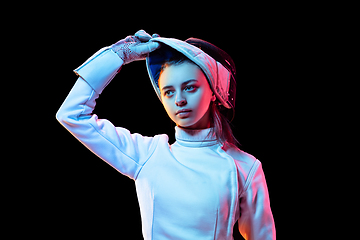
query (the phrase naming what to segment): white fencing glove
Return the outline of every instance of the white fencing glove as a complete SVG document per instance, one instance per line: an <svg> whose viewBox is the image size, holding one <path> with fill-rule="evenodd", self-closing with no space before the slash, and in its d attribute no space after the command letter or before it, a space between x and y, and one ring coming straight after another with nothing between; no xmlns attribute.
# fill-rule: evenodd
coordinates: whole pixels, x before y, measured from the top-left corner
<svg viewBox="0 0 360 240"><path fill-rule="evenodd" d="M146 58L149 53L159 48L160 44L157 42L149 42L150 38L159 37L158 33L151 36L143 30L138 30L134 36L129 36L119 41L111 46L112 50L124 61L124 64L127 64L133 61L142 60Z"/></svg>

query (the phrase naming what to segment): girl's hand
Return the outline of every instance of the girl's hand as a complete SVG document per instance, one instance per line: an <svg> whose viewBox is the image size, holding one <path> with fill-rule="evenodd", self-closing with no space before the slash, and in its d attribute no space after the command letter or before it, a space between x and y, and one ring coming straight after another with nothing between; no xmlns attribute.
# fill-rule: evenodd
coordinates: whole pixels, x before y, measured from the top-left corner
<svg viewBox="0 0 360 240"><path fill-rule="evenodd" d="M154 37L159 37L158 33L151 36L143 30L138 30L134 36L129 36L112 45L111 47L119 56L124 62L125 65L133 61L142 60L146 58L149 53L159 48L160 44L156 42L149 42L150 39Z"/></svg>

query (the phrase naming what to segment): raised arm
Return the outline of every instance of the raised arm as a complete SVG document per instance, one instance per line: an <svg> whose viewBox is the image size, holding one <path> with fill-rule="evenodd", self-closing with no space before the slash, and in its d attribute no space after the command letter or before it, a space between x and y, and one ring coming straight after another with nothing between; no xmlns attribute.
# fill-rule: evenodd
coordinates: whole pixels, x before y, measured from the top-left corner
<svg viewBox="0 0 360 240"><path fill-rule="evenodd" d="M121 173L135 180L142 166L155 148L158 137L144 137L138 134L132 134L126 129L113 126L110 121L98 119L96 115L92 113L96 104L95 100L99 97L103 90L119 71L123 65L132 61L142 59L147 53L156 49L159 45L146 42L151 38L148 34L147 40L145 40L145 32L137 32L144 35L139 37L134 36L128 37L109 47L103 48L96 53L83 64L74 71L79 77L69 94L56 114L57 119L69 132L94 153Z"/></svg>

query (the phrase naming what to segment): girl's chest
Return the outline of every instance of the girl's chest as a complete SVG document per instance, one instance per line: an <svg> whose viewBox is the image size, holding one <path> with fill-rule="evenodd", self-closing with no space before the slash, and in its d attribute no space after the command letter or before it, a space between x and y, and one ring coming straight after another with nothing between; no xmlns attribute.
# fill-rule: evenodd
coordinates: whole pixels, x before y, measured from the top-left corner
<svg viewBox="0 0 360 240"><path fill-rule="evenodd" d="M170 212L176 208L188 213L201 212L212 214L219 212L230 211L224 208L229 208L232 204L234 193L234 189L237 189L237 184L234 180L234 173L236 170L233 163L227 158L210 148L172 148L168 151L164 151L160 154L155 154L155 159L151 159L146 167L142 170L142 174L146 177L147 185L151 187L151 195L153 196L154 206L161 210Z"/></svg>

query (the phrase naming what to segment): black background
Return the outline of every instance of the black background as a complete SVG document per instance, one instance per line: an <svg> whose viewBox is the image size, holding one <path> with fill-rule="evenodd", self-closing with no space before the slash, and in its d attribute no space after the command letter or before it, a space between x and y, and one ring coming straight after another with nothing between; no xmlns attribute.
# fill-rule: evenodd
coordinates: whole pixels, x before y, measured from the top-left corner
<svg viewBox="0 0 360 240"><path fill-rule="evenodd" d="M26 71L31 78L32 96L25 101L30 106L24 115L32 121L34 134L39 137L28 140L28 156L36 156L37 161L25 162L30 167L22 169L30 179L21 183L28 201L21 206L26 214L25 222L37 215L41 220L28 231L41 235L81 238L113 239L131 235L133 239L142 239L141 222L134 182L116 171L94 155L79 142L56 121L55 115L77 78L72 71L98 50L142 29L151 34L157 33L164 37L171 37L184 40L190 37L201 38L218 46L231 55L237 67L237 86L236 115L232 124L234 133L241 145L241 149L253 155L262 162L268 186L271 204L276 226L278 239L282 239L289 211L298 208L294 205L295 197L291 192L298 188L296 179L291 179L292 172L298 168L297 161L308 155L304 150L307 146L303 136L307 130L308 114L304 98L307 85L304 69L313 67L302 60L309 36L303 33L302 18L292 18L293 10L284 13L275 6L256 6L233 9L230 5L223 9L215 9L211 12L204 10L204 6L178 6L178 13L169 8L165 11L157 8L134 10L135 6L119 6L75 6L45 12L33 22L35 39L32 56L37 57L28 60ZM113 124L147 136L164 133L169 136L171 144L174 140L174 127L151 86L144 61L139 61L124 66L121 71L107 87L97 101L95 112L99 117L110 120ZM235 231L235 239L241 239L240 235ZM47 234L41 229L49 229Z"/></svg>

